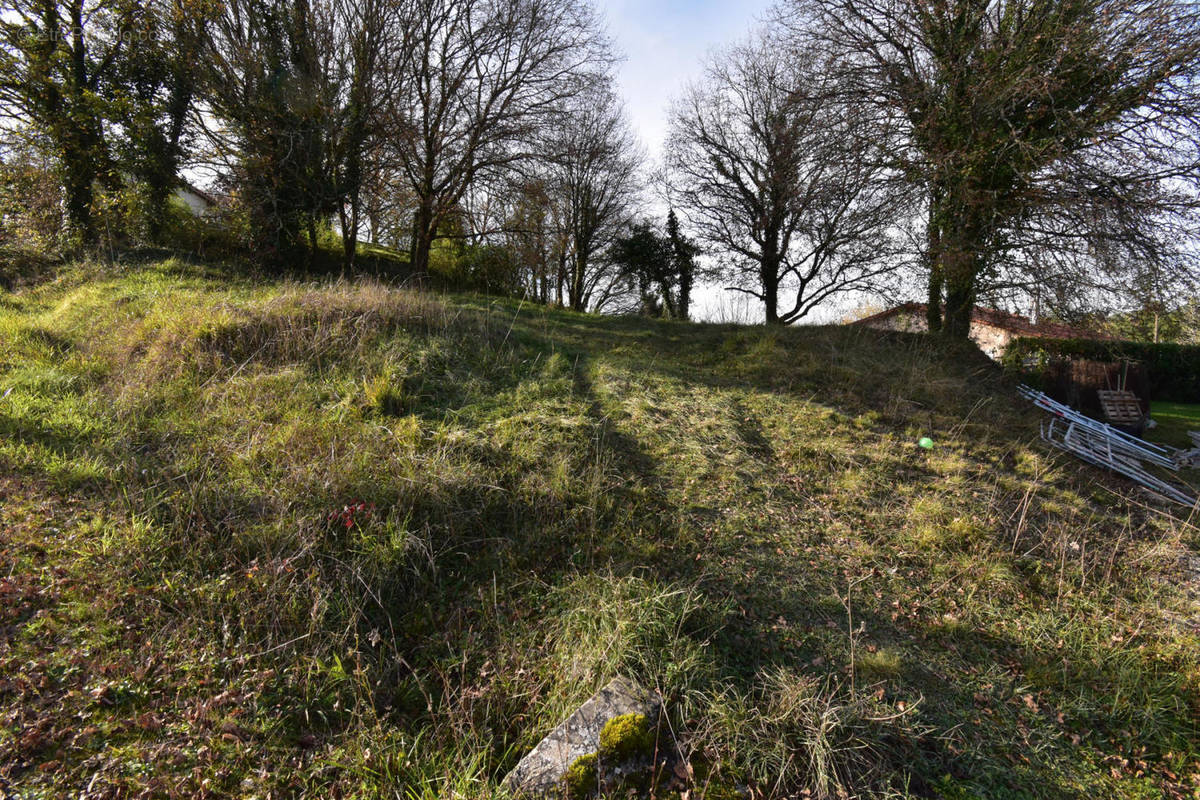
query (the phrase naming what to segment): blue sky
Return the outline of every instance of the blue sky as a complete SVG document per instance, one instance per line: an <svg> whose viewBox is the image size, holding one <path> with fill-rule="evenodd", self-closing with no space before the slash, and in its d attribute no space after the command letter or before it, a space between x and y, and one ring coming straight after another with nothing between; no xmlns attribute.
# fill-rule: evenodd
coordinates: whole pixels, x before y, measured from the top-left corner
<svg viewBox="0 0 1200 800"><path fill-rule="evenodd" d="M755 19L771 6L771 0L598 0L598 6L607 19L609 30L625 60L618 68L618 86L625 98L634 127L651 156L657 157L666 130L667 108L671 99L678 94L688 80L698 75L703 58L712 48L736 41L748 32Z"/></svg>

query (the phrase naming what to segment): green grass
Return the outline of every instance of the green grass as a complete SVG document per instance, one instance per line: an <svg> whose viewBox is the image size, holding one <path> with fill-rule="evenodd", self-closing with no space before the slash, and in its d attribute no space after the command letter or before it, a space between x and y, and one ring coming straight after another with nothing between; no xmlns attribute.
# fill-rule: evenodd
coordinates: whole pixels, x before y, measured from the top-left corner
<svg viewBox="0 0 1200 800"><path fill-rule="evenodd" d="M1151 402L1151 418L1157 423L1157 427L1147 432L1149 440L1189 449L1195 445L1188 435L1188 431L1200 431L1200 404L1189 404L1166 402Z"/></svg>
<svg viewBox="0 0 1200 800"><path fill-rule="evenodd" d="M751 786L755 797L1191 797L1200 785L1200 662L1194 529L1118 481L1046 451L1037 441L1037 418L978 351L856 328L761 329L580 315L508 300L417 294L369 280L315 284L248 279L219 268L170 262L110 267L79 265L0 298L0 790L26 798L167 796L473 798L499 796L502 777L567 712L619 672L661 690L687 770L675 790L717 800Z"/></svg>

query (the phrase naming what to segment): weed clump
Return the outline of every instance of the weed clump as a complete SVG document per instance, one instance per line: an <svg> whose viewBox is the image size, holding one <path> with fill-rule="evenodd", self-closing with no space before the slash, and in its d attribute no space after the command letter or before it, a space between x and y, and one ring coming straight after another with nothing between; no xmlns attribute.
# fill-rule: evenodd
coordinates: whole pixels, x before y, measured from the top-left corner
<svg viewBox="0 0 1200 800"><path fill-rule="evenodd" d="M384 375L380 375L364 384L364 398L367 408L379 414L386 416L400 416L406 413L407 405L402 382L398 385Z"/></svg>

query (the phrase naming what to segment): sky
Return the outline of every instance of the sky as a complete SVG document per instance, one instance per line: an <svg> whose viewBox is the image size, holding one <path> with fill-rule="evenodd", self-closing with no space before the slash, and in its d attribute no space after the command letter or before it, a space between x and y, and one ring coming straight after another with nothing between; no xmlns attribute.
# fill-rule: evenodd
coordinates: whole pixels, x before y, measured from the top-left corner
<svg viewBox="0 0 1200 800"><path fill-rule="evenodd" d="M599 0L598 5L607 18L609 32L625 61L617 67L618 86L625 99L635 129L651 158L658 158L667 126L667 112L670 102L691 79L699 76L704 57L713 48L732 43L746 35L757 17L770 8L771 0Z"/></svg>
<svg viewBox="0 0 1200 800"><path fill-rule="evenodd" d="M773 0L599 0L598 5L606 18L609 32L624 60L617 68L617 86L624 98L633 127L651 160L659 160L666 132L669 105L690 80L699 77L705 57L712 49L733 43L747 35L758 17L772 5ZM747 296L728 292L718 286L699 285L694 294L693 317L709 321L746 322L759 321L763 315L756 302Z"/></svg>

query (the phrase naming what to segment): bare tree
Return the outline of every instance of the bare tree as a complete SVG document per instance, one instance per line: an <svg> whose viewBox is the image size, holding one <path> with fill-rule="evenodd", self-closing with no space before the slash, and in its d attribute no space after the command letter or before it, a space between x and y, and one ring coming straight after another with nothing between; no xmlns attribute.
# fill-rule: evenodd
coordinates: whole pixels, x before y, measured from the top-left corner
<svg viewBox="0 0 1200 800"><path fill-rule="evenodd" d="M407 249L412 229L412 210L415 205L410 185L407 180L403 164L395 150L387 140L388 132L394 128L389 114L380 121L376 136L369 138L364 158L360 189L361 216L366 225L366 236L371 242L399 250Z"/></svg>
<svg viewBox="0 0 1200 800"><path fill-rule="evenodd" d="M396 127L388 134L397 148L415 203L410 262L417 274L427 271L431 244L439 236L439 228L481 174L510 168L530 157L529 139L608 59L608 51L592 9L581 0L415 0L412 46L386 68L407 74L406 90L396 96L393 117Z"/></svg>
<svg viewBox="0 0 1200 800"><path fill-rule="evenodd" d="M602 309L615 295L620 272L605 255L607 249L629 222L638 191L639 152L620 101L610 86L605 83L593 86L571 101L555 135L551 137L548 181L551 201L558 205L565 249L560 253L561 277L566 305L577 311Z"/></svg>
<svg viewBox="0 0 1200 800"><path fill-rule="evenodd" d="M747 293L763 302L768 323L790 323L805 317L819 304L840 293L872 287L899 264L889 229L896 203L883 170L868 151L860 132L861 116L838 104L815 51L797 57L762 32L746 43L718 54L708 64L702 81L691 86L673 108L666 158L674 197L701 241L717 256L728 260L726 274L734 280L731 290Z"/></svg>
<svg viewBox="0 0 1200 800"><path fill-rule="evenodd" d="M930 326L956 338L967 336L971 310L979 294L1048 277L1068 284L1125 258L1154 259L1155 232L1194 213L1200 126L1200 6L1181 0L788 0L778 21L793 26L804 49L817 43L834 56L837 74L854 102L872 116L894 164L926 194Z"/></svg>
<svg viewBox="0 0 1200 800"><path fill-rule="evenodd" d="M1200 287L1200 252L1193 237L1200 228L1200 197L1195 180L1161 180L1151 175L1135 175L1148 165L1131 152L1114 164L1104 165L1073 160L1056 169L1057 175L1039 175L1039 199L1017 217L1004 223L988 254L988 263L978 278L977 294L991 303L1033 307L1034 312L1069 320L1083 320L1098 312L1141 311L1153 316L1195 294Z"/></svg>
<svg viewBox="0 0 1200 800"><path fill-rule="evenodd" d="M539 302L548 304L552 301L557 275L557 254L566 250L566 240L563 232L564 226L556 224L555 214L556 208L552 205L544 178L535 177L524 180L512 188L505 221L505 241L523 271L526 296Z"/></svg>
<svg viewBox="0 0 1200 800"><path fill-rule="evenodd" d="M329 0L327 24L334 30L331 77L333 86L337 88L336 111L330 118L327 157L333 178L332 188L343 245L343 271L353 270L364 209L364 187L370 189L385 165L371 159L384 156L385 116L389 99L402 93L404 75L390 72L382 67L411 45L411 7L407 0Z"/></svg>

